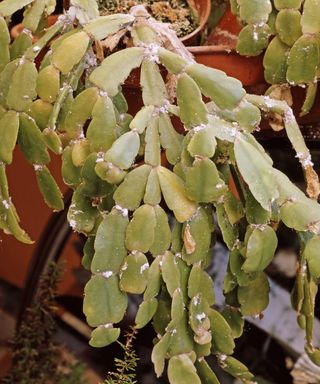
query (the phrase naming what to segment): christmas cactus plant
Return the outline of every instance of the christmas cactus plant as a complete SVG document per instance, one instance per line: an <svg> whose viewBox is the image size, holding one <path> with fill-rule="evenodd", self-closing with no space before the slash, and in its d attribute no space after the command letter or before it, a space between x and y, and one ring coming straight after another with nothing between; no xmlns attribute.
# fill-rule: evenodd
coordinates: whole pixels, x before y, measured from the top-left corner
<svg viewBox="0 0 320 384"><path fill-rule="evenodd" d="M245 25L240 33L236 51L243 55L254 56L261 54L265 50L263 62L265 78L268 83L272 85L268 92L288 90L288 85L296 85L307 88L305 101L301 110L302 116L309 112L314 103L318 86L320 55L319 49L320 17L320 0L265 0L261 1L241 0L231 0L231 9ZM285 91L283 97L289 98Z"/></svg>
<svg viewBox="0 0 320 384"><path fill-rule="evenodd" d="M89 324L93 329L90 345L101 348L117 340L121 330L116 326L125 316L130 293L144 295L134 320L138 330L151 321L157 336L152 354L155 371L160 378L166 366L171 384L219 383L205 358L213 353L222 368L245 383L254 383L254 377L242 363L232 357L236 340L243 332L244 316L260 316L268 305L269 285L265 269L272 261L277 245L277 226L280 221L297 232L302 244L292 302L298 314L299 323L306 331L306 350L314 363L320 363L320 352L313 344L314 301L320 276L320 207L316 200L319 194L319 182L308 151L292 111L284 101L247 94L239 81L218 70L197 64L169 27L157 22L140 6L132 8L129 14L99 16L96 1L72 0L70 9L50 28L40 31L37 24L38 40L31 44L22 44L29 34L25 29L23 38L11 43L7 26L8 18L26 4L25 18L41 20L49 1L5 1L0 2L0 12L2 63L0 78L0 200L0 225L4 231L27 243L32 241L19 224L18 215L10 198L6 174L16 142L27 160L34 167L39 187L48 205L55 210L63 209L61 194L47 167L51 151L62 156L62 173L64 181L74 191L67 218L73 230L87 236L82 263L93 274L86 286L83 309ZM282 116L286 131L304 171L309 197L273 166L272 160L253 136L263 117L274 112ZM215 230L214 215L230 255L224 282L225 307L221 313L215 308L214 283L206 270L211 261ZM142 102L139 110L132 116L122 89L131 72L139 67ZM104 58L104 47L120 47ZM236 183L237 194L228 187L231 179ZM34 61L45 53L39 66Z"/></svg>

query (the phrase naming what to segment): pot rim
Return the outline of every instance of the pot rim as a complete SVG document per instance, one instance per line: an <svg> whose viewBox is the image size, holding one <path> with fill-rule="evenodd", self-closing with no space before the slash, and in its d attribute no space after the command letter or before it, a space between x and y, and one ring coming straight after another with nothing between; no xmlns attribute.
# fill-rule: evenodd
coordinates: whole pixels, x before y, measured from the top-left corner
<svg viewBox="0 0 320 384"><path fill-rule="evenodd" d="M191 54L196 55L201 55L213 53L218 53L235 54L239 55L235 49L227 45L201 45L197 46L190 46L186 47Z"/></svg>
<svg viewBox="0 0 320 384"><path fill-rule="evenodd" d="M192 42L201 32L205 27L207 23L210 16L211 10L211 0L194 0L195 7L196 7L199 14L199 25L195 30L179 39L185 44L189 43L187 42Z"/></svg>

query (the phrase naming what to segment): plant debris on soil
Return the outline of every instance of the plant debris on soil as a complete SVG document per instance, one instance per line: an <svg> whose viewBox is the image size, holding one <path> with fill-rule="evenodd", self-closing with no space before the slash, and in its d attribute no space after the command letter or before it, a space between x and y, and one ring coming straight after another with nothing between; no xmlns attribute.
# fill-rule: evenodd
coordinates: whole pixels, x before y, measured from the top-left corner
<svg viewBox="0 0 320 384"><path fill-rule="evenodd" d="M172 29L174 29L179 37L182 37L194 31L198 26L198 19L196 10L189 5L187 0L170 0L166 1L148 0L98 0L100 14L104 15L116 13L127 13L130 9L132 7L136 5L144 5L152 16L157 20L162 22L171 24Z"/></svg>

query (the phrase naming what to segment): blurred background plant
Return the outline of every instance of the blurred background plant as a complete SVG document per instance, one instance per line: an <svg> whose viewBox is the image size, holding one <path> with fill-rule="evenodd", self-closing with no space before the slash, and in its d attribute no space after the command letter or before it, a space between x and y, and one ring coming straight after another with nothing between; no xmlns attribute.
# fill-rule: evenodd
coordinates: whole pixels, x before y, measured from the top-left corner
<svg viewBox="0 0 320 384"><path fill-rule="evenodd" d="M62 271L61 267L52 262L48 264L47 269L41 278L39 284L37 296L32 307L27 308L18 330L11 344L12 354L12 366L8 375L1 379L1 383L6 384L18 383L23 384L35 383L36 384L46 383L59 384L87 384L87 382L83 377L85 366L81 363L68 363L61 347L54 344L52 339L57 330L55 318L56 314L56 307L57 287Z"/></svg>
<svg viewBox="0 0 320 384"><path fill-rule="evenodd" d="M123 319L131 296L139 295L136 328L141 329L151 322L156 336L151 357L157 377L168 374L170 384L210 382L217 383L216 366L245 383L255 380L248 368L233 356L235 341L243 334L245 317L262 318L269 302L270 283L265 272L274 257L278 242L276 231L280 223L297 232L301 247L292 298L293 307L298 313L299 324L306 332L306 352L314 363L319 363L319 350L313 344L314 308L320 271L317 260L320 238L319 182L310 155L292 111L285 102L247 93L240 82L221 71L198 64L169 27L154 21L142 6L136 6L127 14L100 15L96 1L72 0L70 9L58 18L56 23L45 29L47 15L53 11L54 2L42 0L5 0L0 3L2 51L0 131L4 139L0 146L0 189L1 195L0 224L5 232L26 243L32 240L20 226L18 214L11 199L6 174L7 167L12 161L16 142L27 160L34 168L40 191L49 207L58 211L64 207L61 193L49 170L50 151L62 157L62 177L72 191L72 200L68 210L68 221L73 230L85 237L82 264L92 275L85 288L84 311L92 331L90 345L101 348L117 341ZM262 120L275 114L279 116L301 166L305 179L307 196L274 167L271 159L254 136ZM223 283L224 302L216 303L211 272L212 247L218 235L230 252ZM124 344L125 359L116 361L117 369L107 380L135 380L133 371L137 362L129 336ZM9 17L25 5L23 31L15 41L11 42L7 25ZM131 80L135 87L134 95L127 91ZM239 3L250 15L256 10ZM55 370L49 357L47 373ZM45 331L52 332L50 324Z"/></svg>

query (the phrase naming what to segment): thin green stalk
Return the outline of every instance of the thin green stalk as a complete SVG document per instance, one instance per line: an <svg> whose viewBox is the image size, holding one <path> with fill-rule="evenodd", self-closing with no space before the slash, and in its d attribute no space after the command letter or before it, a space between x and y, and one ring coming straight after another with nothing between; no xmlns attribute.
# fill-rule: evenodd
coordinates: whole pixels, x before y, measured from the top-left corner
<svg viewBox="0 0 320 384"><path fill-rule="evenodd" d="M78 81L82 74L84 69L84 64L83 59L75 68L73 72L69 75L66 81L62 87L53 107L53 108L52 112L48 121L48 128L52 130L55 130L58 117L64 101L67 96L72 89L74 84Z"/></svg>
<svg viewBox="0 0 320 384"><path fill-rule="evenodd" d="M36 59L36 58L44 47L63 29L64 25L64 23L58 21L46 31L46 33L35 43L30 47L27 50L25 54L25 59L30 60L32 61Z"/></svg>

